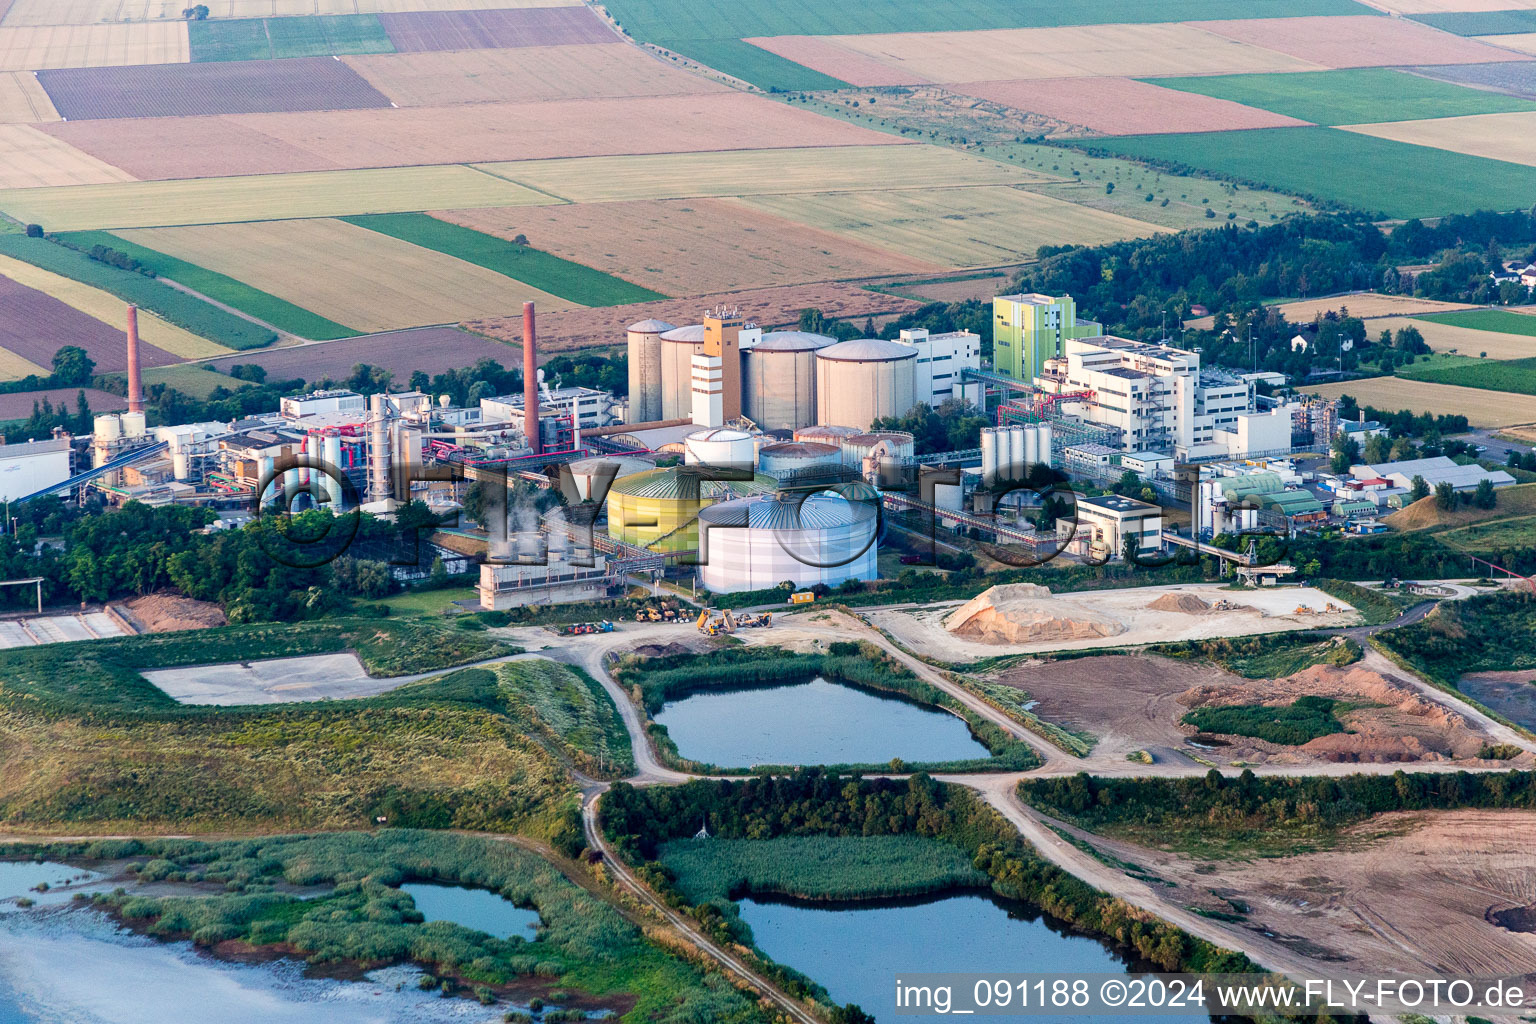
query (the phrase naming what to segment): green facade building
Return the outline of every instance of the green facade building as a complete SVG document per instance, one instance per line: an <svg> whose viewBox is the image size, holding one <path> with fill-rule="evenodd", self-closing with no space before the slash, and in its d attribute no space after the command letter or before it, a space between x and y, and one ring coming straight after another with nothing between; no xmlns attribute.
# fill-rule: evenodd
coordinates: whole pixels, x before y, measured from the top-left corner
<svg viewBox="0 0 1536 1024"><path fill-rule="evenodd" d="M1070 295L1055 297L1039 294L1027 293L994 297L993 364L995 372L1022 382L1028 382L1039 376L1047 359L1063 355L1065 340L1103 336L1102 326L1096 322L1078 319L1074 299Z"/></svg>

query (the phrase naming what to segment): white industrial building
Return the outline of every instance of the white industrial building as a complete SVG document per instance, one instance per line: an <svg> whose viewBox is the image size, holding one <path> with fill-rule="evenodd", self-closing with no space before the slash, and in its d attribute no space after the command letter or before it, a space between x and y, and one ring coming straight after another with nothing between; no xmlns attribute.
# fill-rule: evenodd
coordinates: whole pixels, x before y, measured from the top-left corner
<svg viewBox="0 0 1536 1024"><path fill-rule="evenodd" d="M1477 465L1460 465L1448 457L1441 456L1370 465L1364 464L1351 467L1350 474L1355 481L1383 480L1404 491L1411 490L1414 477L1422 477L1432 490L1442 482L1449 482L1458 493L1474 491L1483 480L1489 480L1496 489L1513 486L1516 482L1512 475L1502 470L1487 470Z"/></svg>
<svg viewBox="0 0 1536 1024"><path fill-rule="evenodd" d="M1124 550L1126 537L1136 537L1138 552L1147 553L1162 550L1162 515L1160 506L1132 498L1112 494L1098 497L1079 497L1076 502L1078 536L1086 540L1096 549L1113 557L1120 556Z"/></svg>
<svg viewBox="0 0 1536 1024"><path fill-rule="evenodd" d="M570 417L575 427L582 429L605 426L620 422L614 397L610 392L586 387L563 387L554 389L544 388L540 395L539 403L542 414L553 410ZM524 397L521 393L481 399L480 407L483 423L521 423L523 419Z"/></svg>
<svg viewBox="0 0 1536 1024"><path fill-rule="evenodd" d="M827 491L803 497L779 492L713 504L698 511L700 579L706 589L718 593L770 589L787 580L802 589L820 584L833 587L850 579L871 580L878 576L878 495L872 489L866 494L841 495Z"/></svg>
<svg viewBox="0 0 1536 1024"><path fill-rule="evenodd" d="M72 475L72 451L70 442L66 437L0 446L0 500L11 501L63 482Z"/></svg>
<svg viewBox="0 0 1536 1024"><path fill-rule="evenodd" d="M982 384L978 382L964 383L962 375L965 369L980 370L981 338L974 333L963 331L932 334L925 329L901 330L897 343L912 347L916 352L914 371L914 405L920 401L936 408L951 398L968 400L980 406Z"/></svg>
<svg viewBox="0 0 1536 1024"><path fill-rule="evenodd" d="M305 395L281 398L279 412L284 419L293 420L320 413L355 413L361 416L366 415L367 403L362 395L348 390L314 391Z"/></svg>

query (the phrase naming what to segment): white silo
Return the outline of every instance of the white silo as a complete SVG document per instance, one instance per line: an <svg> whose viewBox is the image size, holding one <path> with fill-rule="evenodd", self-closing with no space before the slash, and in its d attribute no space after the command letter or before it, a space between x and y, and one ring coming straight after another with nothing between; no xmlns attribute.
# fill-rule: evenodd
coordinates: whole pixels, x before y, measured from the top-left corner
<svg viewBox="0 0 1536 1024"><path fill-rule="evenodd" d="M129 411L121 414L122 430L123 436L132 438L141 437L146 433L146 417L143 411Z"/></svg>
<svg viewBox="0 0 1536 1024"><path fill-rule="evenodd" d="M990 482L996 479L998 468L997 446L998 438L996 428L987 427L980 430L980 444L982 456L982 474L985 481Z"/></svg>
<svg viewBox="0 0 1536 1024"><path fill-rule="evenodd" d="M1053 445L1053 428L1049 422L1037 425L1038 450L1041 462L1047 465L1054 465L1052 443Z"/></svg>
<svg viewBox="0 0 1536 1024"><path fill-rule="evenodd" d="M756 344L742 351L742 381L744 414L764 430L794 430L817 422L816 378L816 352L836 344L835 338L796 330L765 333Z"/></svg>
<svg viewBox="0 0 1536 1024"><path fill-rule="evenodd" d="M700 580L707 589L718 594L771 588L788 579L800 588L818 585L835 586L849 579L870 580L877 577L878 494L867 500L852 500L839 494L822 492L807 496L779 493L717 503L698 511Z"/></svg>
<svg viewBox="0 0 1536 1024"><path fill-rule="evenodd" d="M916 402L915 379L916 348L880 339L859 339L833 345L816 351L817 422L848 424L867 431L877 418L906 416Z"/></svg>
<svg viewBox="0 0 1536 1024"><path fill-rule="evenodd" d="M324 483L333 510L339 510L343 504L344 492L339 478L343 473L341 447L341 438L339 434L325 435L323 442L323 459L326 467L319 474Z"/></svg>
<svg viewBox="0 0 1536 1024"><path fill-rule="evenodd" d="M706 329L700 324L676 328L659 334L660 349L661 393L660 420L691 419L693 410L692 378L693 374L693 356L703 351Z"/></svg>
<svg viewBox="0 0 1536 1024"><path fill-rule="evenodd" d="M735 428L720 427L698 430L686 436L684 443L685 464L751 470L755 462L754 435Z"/></svg>
<svg viewBox="0 0 1536 1024"><path fill-rule="evenodd" d="M173 478L178 481L188 481L191 476L191 455L189 447L190 441L183 435L176 435L170 439L170 447L172 458Z"/></svg>
<svg viewBox="0 0 1536 1024"><path fill-rule="evenodd" d="M627 330L627 353L629 396L629 422L651 422L662 419L662 349L661 334L674 329L674 325L658 319L648 319L630 325Z"/></svg>
<svg viewBox="0 0 1536 1024"><path fill-rule="evenodd" d="M1032 424L1023 428L1025 440L1024 460L1022 466L1025 471L1039 461L1038 435L1036 426Z"/></svg>
<svg viewBox="0 0 1536 1024"><path fill-rule="evenodd" d="M758 451L758 468L760 473L781 480L791 480L798 476L833 476L842 466L841 448L820 442L806 441L802 442L787 442L765 446Z"/></svg>
<svg viewBox="0 0 1536 1024"><path fill-rule="evenodd" d="M1013 480L1021 479L1025 473L1023 468L1026 455L1026 445L1024 429L1018 425L1009 425L1008 430L1009 447L1008 470L1008 479Z"/></svg>
<svg viewBox="0 0 1536 1024"><path fill-rule="evenodd" d="M841 446L844 466L856 471L861 471L864 459L883 445L886 458L898 460L915 456L915 438L911 433L900 431L874 431L854 435L843 439Z"/></svg>

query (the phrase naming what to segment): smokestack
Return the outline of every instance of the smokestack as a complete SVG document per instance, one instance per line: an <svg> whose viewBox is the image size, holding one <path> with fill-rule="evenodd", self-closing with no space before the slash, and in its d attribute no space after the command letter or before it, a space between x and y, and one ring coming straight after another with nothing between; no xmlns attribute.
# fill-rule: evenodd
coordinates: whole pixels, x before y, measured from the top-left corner
<svg viewBox="0 0 1536 1024"><path fill-rule="evenodd" d="M144 407L142 383L139 354L138 307L130 302L127 308L127 328L126 332L127 350L127 391L128 407L130 412L142 412Z"/></svg>
<svg viewBox="0 0 1536 1024"><path fill-rule="evenodd" d="M524 381L525 435L532 452L536 455L542 452L539 428L539 393L537 377L535 309L533 301L525 301L523 308L523 348L524 362L523 371Z"/></svg>

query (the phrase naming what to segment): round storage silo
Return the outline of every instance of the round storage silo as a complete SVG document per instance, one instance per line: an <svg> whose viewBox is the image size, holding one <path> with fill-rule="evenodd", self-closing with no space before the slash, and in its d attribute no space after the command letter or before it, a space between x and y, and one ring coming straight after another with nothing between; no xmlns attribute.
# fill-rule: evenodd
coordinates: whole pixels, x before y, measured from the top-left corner
<svg viewBox="0 0 1536 1024"><path fill-rule="evenodd" d="M859 470L862 466L864 458L874 452L883 444L888 458L897 459L912 457L915 453L915 439L911 433L900 431L877 431L857 434L844 439L841 445L843 464L849 468Z"/></svg>
<svg viewBox="0 0 1536 1024"><path fill-rule="evenodd" d="M760 473L785 482L812 472L822 473L840 469L842 464L840 447L818 442L807 441L803 442L788 442L766 446L758 452L758 469Z"/></svg>
<svg viewBox="0 0 1536 1024"><path fill-rule="evenodd" d="M703 350L705 331L704 325L691 325L673 329L660 334L661 397L660 420L689 419L692 415L692 357Z"/></svg>
<svg viewBox="0 0 1536 1024"><path fill-rule="evenodd" d="M877 418L905 416L915 404L915 348L879 339L860 339L840 343L817 351L817 422L847 424L867 431Z"/></svg>
<svg viewBox="0 0 1536 1024"><path fill-rule="evenodd" d="M843 439L864 432L858 428L838 425L820 424L794 430L793 441L824 443L840 449Z"/></svg>
<svg viewBox="0 0 1536 1024"><path fill-rule="evenodd" d="M630 325L627 331L627 354L629 393L629 407L628 422L635 423L656 421L662 419L662 349L661 334L674 329L674 325L657 319L649 319Z"/></svg>
<svg viewBox="0 0 1536 1024"><path fill-rule="evenodd" d="M652 464L640 459L616 455L606 455L579 460L569 464L573 485L581 500L590 499L599 488L598 481L601 475L611 474L610 488L613 481L655 468Z"/></svg>
<svg viewBox="0 0 1536 1024"><path fill-rule="evenodd" d="M834 587L849 579L870 580L877 577L879 517L877 504L821 491L807 496L778 493L719 503L700 511L700 581L710 592L723 593L768 589L790 580L798 590L821 584Z"/></svg>
<svg viewBox="0 0 1536 1024"><path fill-rule="evenodd" d="M797 331L767 332L754 346L743 351L742 379L744 414L764 430L793 430L817 422L816 381L816 352L836 344L835 339L823 335Z"/></svg>
<svg viewBox="0 0 1536 1024"><path fill-rule="evenodd" d="M684 440L685 463L689 465L703 465L716 467L749 470L755 465L755 454L754 436L743 430L727 427L701 429L690 434Z"/></svg>
<svg viewBox="0 0 1536 1024"><path fill-rule="evenodd" d="M707 467L673 467L653 469L624 477L614 482L607 496L608 536L624 543L662 553L692 550L698 546L697 517L702 509L718 502L774 490L775 482L768 477L754 476L751 480L733 481L709 480Z"/></svg>

